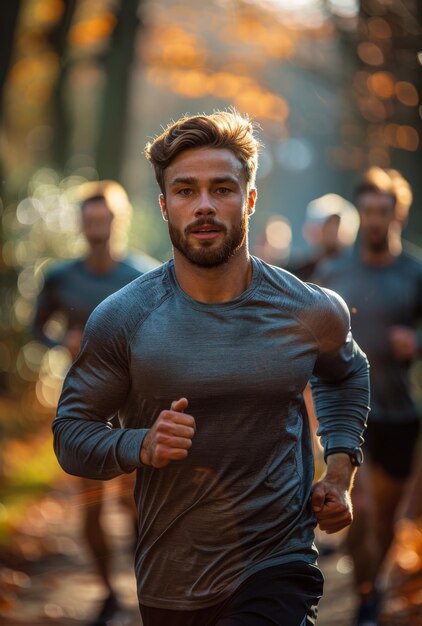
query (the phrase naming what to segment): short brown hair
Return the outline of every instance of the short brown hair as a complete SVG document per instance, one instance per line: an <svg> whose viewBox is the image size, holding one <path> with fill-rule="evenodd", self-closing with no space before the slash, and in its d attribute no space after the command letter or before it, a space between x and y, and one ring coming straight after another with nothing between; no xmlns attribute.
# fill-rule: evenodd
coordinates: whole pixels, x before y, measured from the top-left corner
<svg viewBox="0 0 422 626"><path fill-rule="evenodd" d="M391 176L388 171L377 166L373 166L364 173L356 186L354 194L355 203L358 204L360 197L367 193L374 193L383 194L390 196L394 207L395 207L397 201L396 190L394 183Z"/></svg>
<svg viewBox="0 0 422 626"><path fill-rule="evenodd" d="M229 111L218 111L208 115L184 116L177 121L168 125L164 132L146 145L144 152L146 157L153 165L157 182L163 194L164 192L164 174L166 169L176 157L180 153L188 149L204 147L226 149L231 150L241 163L245 174L248 187L254 187L258 160L258 153L262 145L255 135L256 126L247 116L246 118L233 109Z"/></svg>
<svg viewBox="0 0 422 626"><path fill-rule="evenodd" d="M99 200L104 200L114 216L125 213L131 214L131 208L127 194L124 188L118 182L111 180L103 180L99 181L91 181L83 183L77 188L77 197L82 210L88 202Z"/></svg>

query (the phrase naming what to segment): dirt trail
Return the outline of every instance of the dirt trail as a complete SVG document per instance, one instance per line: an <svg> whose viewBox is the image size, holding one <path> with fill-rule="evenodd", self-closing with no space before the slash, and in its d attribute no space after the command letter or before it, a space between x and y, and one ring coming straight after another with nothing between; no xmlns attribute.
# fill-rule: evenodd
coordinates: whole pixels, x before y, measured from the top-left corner
<svg viewBox="0 0 422 626"><path fill-rule="evenodd" d="M79 534L80 510L75 483L65 483L29 508L21 527L14 538L6 564L0 565L0 626L85 626L94 616L103 596L102 590ZM105 523L109 530L115 551L115 577L124 610L109 626L141 626L135 590L135 580L132 566L130 521L118 507L111 491L107 500ZM350 626L355 601L351 592L351 573L349 561L340 551L319 559L326 579L325 595L320 606L319 626ZM389 601L389 614L382 626L419 626L422 622L422 575L403 578Z"/></svg>

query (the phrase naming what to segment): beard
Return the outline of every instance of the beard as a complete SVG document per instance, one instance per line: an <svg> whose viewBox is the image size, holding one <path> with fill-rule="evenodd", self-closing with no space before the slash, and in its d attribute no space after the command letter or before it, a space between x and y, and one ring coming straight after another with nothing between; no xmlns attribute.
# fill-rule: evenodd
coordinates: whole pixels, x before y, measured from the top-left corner
<svg viewBox="0 0 422 626"><path fill-rule="evenodd" d="M169 219L168 224L170 238L174 248L178 250L188 261L194 265L204 268L212 268L220 266L227 263L243 245L246 239L248 228L248 215L245 210L245 214L240 224L232 227L230 231L222 224L213 218L201 218L197 220L184 229L183 233L174 226ZM221 243L217 244L213 241L206 241L198 242L198 247L191 245L188 240L189 233L198 228L205 225L214 225L223 233L224 237Z"/></svg>
<svg viewBox="0 0 422 626"><path fill-rule="evenodd" d="M388 237L384 237L377 239L372 239L368 236L366 243L367 246L369 250L375 253L380 253L385 251L388 250L389 246L389 242Z"/></svg>

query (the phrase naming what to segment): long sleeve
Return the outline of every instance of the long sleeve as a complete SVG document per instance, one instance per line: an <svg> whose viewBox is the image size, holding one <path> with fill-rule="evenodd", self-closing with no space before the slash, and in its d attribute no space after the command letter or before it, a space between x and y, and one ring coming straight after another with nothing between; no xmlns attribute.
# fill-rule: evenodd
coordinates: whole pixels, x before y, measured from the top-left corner
<svg viewBox="0 0 422 626"><path fill-rule="evenodd" d="M363 435L369 410L369 365L365 355L353 339L350 330L350 318L346 303L336 294L328 290L320 290L329 302L324 315L321 315L316 329L316 335L319 346L319 355L315 364L311 385L319 427L318 431L325 451L330 448L339 447L353 448L363 443Z"/></svg>
<svg viewBox="0 0 422 626"><path fill-rule="evenodd" d="M98 479L109 479L123 473L128 473L140 466L140 449L147 430L126 428L112 429L109 420L124 406L131 385L129 365L130 353L128 335L121 310L115 310L106 301L95 310L87 324L80 354L67 375L58 407L57 415L53 423L54 449L61 466L68 473L84 477Z"/></svg>

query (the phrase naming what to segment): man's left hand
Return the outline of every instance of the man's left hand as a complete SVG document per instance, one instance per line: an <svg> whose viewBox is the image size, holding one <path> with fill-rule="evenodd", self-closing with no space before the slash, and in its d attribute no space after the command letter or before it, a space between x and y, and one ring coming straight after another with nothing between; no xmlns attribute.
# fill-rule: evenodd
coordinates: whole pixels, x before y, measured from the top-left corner
<svg viewBox="0 0 422 626"><path fill-rule="evenodd" d="M312 495L312 507L316 517L320 529L330 534L337 532L350 525L353 519L351 499L348 490L326 479L323 479L315 484Z"/></svg>
<svg viewBox="0 0 422 626"><path fill-rule="evenodd" d="M335 453L327 457L327 472L323 479L322 479L314 485L311 502L320 529L330 534L337 532L350 525L353 520L352 505L350 494L356 469L352 464L349 456L344 453Z"/></svg>

